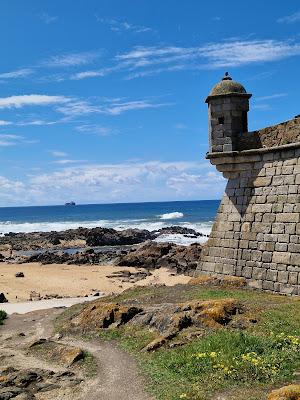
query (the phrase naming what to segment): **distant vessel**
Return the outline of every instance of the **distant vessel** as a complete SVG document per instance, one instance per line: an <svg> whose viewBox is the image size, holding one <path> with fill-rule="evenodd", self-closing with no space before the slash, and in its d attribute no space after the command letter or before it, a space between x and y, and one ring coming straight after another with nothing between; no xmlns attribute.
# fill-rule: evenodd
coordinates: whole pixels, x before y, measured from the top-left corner
<svg viewBox="0 0 300 400"><path fill-rule="evenodd" d="M65 206L74 206L77 204L73 201L65 203Z"/></svg>

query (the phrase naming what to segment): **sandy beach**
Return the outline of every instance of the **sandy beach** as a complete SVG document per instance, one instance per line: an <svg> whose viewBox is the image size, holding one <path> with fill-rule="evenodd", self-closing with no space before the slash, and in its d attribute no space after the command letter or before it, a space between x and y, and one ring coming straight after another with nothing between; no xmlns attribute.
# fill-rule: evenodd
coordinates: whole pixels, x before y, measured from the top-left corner
<svg viewBox="0 0 300 400"><path fill-rule="evenodd" d="M139 271L138 269L130 267L117 267L109 265L84 265L84 266L60 264L42 265L37 263L19 264L12 264L0 263L0 291L4 293L10 303L28 301L31 291L36 291L42 296L54 294L61 296L68 296L72 297L89 295L96 291L106 294L115 293L119 293L131 287L141 285L160 284L162 283L171 286L180 283L185 283L191 278L184 275L174 275L169 270L162 268L152 271L152 275L135 283L123 282L119 279L106 277L114 272L127 270L131 272ZM16 278L15 274L22 271L24 274L24 278Z"/></svg>

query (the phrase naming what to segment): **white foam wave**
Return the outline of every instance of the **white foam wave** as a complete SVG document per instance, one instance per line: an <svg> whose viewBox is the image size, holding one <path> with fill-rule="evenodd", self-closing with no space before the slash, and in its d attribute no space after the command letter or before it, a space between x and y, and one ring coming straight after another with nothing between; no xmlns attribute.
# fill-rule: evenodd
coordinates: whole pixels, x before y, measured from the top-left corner
<svg viewBox="0 0 300 400"><path fill-rule="evenodd" d="M62 231L70 229L75 229L79 227L92 228L98 227L113 228L117 230L122 230L131 228L144 229L151 231L157 231L162 228L174 225L178 225L184 227L192 229L204 235L209 235L212 227L212 222L200 222L196 223L180 222L173 224L166 220L154 221L150 221L146 219L138 219L134 220L105 220L83 221L65 221L43 222L36 222L32 223L28 222L22 223L17 223L9 221L0 221L0 235L11 232L21 232L25 233L34 232L39 232ZM171 242L179 244L186 245L197 242L202 243L208 239L205 237L192 238L177 234L164 234L159 237L158 241Z"/></svg>
<svg viewBox="0 0 300 400"><path fill-rule="evenodd" d="M206 242L208 238L206 236L192 237L180 234L163 234L158 237L155 241L160 243L167 242L176 244L186 246L190 245L194 243L199 243L201 244Z"/></svg>
<svg viewBox="0 0 300 400"><path fill-rule="evenodd" d="M160 219L165 220L174 219L178 219L183 217L185 215L181 212L170 212L172 213L167 213L160 215Z"/></svg>

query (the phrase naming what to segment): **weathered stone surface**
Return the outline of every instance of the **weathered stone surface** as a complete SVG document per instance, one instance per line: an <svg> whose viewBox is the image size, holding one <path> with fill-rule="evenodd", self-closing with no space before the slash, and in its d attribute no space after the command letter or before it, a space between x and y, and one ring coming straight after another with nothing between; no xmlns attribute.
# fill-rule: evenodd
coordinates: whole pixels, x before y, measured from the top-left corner
<svg viewBox="0 0 300 400"><path fill-rule="evenodd" d="M234 165L235 176L228 175L229 180L207 245L203 250L197 270L199 274L235 275L244 277L252 286L267 290L280 292L286 294L300 294L300 159L300 142L299 149L284 150L280 151L275 149L265 154L259 151L255 154L243 152L221 158L222 162L217 161L219 170L228 172ZM283 134L288 131L291 135L288 140L296 137L300 140L300 118L274 128L278 135L278 141L284 140ZM247 178L245 182L245 169L251 163L251 169L247 171ZM264 140L271 140L264 133ZM213 164L215 159L210 157ZM297 129L298 134L294 136Z"/></svg>
<svg viewBox="0 0 300 400"><path fill-rule="evenodd" d="M289 385L273 391L269 394L267 399L270 400L299 400L300 398L300 385Z"/></svg>

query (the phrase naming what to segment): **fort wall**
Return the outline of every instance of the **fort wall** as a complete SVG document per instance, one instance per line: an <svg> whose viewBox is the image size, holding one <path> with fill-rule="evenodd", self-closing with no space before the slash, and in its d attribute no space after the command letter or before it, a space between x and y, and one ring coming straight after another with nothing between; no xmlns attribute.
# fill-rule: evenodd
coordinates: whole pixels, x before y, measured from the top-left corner
<svg viewBox="0 0 300 400"><path fill-rule="evenodd" d="M252 287L288 294L300 294L300 142L283 145L275 145L282 142L280 132L286 132L286 123L270 131L266 138L271 141L274 147L256 148L247 150L231 152L210 153L206 156L228 180L227 186L216 217L208 243L204 247L197 270L198 274L216 274L240 276L246 278ZM300 119L289 121L295 135L300 133L294 126L300 126ZM267 133L262 129L262 134Z"/></svg>

